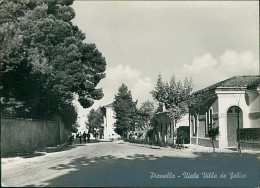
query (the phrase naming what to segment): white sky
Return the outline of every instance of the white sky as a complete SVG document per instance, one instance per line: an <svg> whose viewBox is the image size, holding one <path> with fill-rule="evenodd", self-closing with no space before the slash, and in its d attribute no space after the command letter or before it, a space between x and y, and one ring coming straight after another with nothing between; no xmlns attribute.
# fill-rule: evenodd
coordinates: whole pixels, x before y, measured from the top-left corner
<svg viewBox="0 0 260 188"><path fill-rule="evenodd" d="M134 99L138 99L139 104L143 102L147 99L151 99L149 92L153 89L159 73L162 74L163 79L168 80L173 73L179 78L183 78L185 76L193 78L195 91L227 78L238 75L254 75L259 74L259 16L258 1L182 1L79 1L75 1L72 6L75 10L76 16L73 21L86 35L86 43L95 43L97 47L106 59L107 67L106 73L107 77L100 82L99 87L102 87L105 95L103 99L95 102L94 107L105 105L113 101L114 96L117 92L120 85L124 82L132 92ZM86 115L86 111L80 110L82 115Z"/></svg>

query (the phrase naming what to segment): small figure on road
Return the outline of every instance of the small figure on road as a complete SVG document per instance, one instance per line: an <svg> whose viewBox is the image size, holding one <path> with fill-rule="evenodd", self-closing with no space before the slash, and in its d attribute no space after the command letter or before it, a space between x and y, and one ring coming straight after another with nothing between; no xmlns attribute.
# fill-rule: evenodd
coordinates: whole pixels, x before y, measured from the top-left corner
<svg viewBox="0 0 260 188"><path fill-rule="evenodd" d="M83 134L83 139L84 143L86 143L86 139L87 135L85 132L85 130Z"/></svg>
<svg viewBox="0 0 260 188"><path fill-rule="evenodd" d="M82 142L82 136L80 131L79 133L79 140L81 144Z"/></svg>
<svg viewBox="0 0 260 188"><path fill-rule="evenodd" d="M94 135L94 136L97 141L98 135L97 131Z"/></svg>
<svg viewBox="0 0 260 188"><path fill-rule="evenodd" d="M71 133L69 136L69 145L73 145L72 144L74 137Z"/></svg>
<svg viewBox="0 0 260 188"><path fill-rule="evenodd" d="M79 133L77 133L76 136L76 140L79 139Z"/></svg>
<svg viewBox="0 0 260 188"><path fill-rule="evenodd" d="M90 140L90 133L88 133L87 136L87 141L89 144Z"/></svg>

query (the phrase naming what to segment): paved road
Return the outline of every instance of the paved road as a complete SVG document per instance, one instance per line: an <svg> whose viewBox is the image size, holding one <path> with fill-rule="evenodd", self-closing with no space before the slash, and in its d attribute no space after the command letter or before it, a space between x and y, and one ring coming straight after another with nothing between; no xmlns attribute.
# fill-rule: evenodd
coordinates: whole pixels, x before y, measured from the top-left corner
<svg viewBox="0 0 260 188"><path fill-rule="evenodd" d="M125 143L99 142L101 143L95 143L67 146L63 150L49 153L44 153L40 156L6 158L2 159L2 186L75 186L129 186L143 186L156 187L161 186L165 187L182 186L193 186L209 186L214 187L219 186L238 187L254 187L260 184L260 156L255 154L244 154L240 157L235 153L219 153L199 152L189 149L181 150ZM208 178L203 177L203 172L208 172ZM219 178L222 172L223 178ZM190 174L189 178L184 175ZM223 174L227 175L225 179ZM230 173L234 172L233 176Z"/></svg>

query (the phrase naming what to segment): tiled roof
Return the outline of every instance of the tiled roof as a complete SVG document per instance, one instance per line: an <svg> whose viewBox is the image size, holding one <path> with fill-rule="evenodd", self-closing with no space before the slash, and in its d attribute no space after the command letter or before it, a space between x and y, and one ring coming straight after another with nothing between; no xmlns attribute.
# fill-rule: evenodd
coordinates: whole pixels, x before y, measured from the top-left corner
<svg viewBox="0 0 260 188"><path fill-rule="evenodd" d="M218 87L248 87L252 88L257 87L260 83L260 76L258 75L254 75L256 76L235 76L231 78L225 80L217 83L205 88L200 90L194 93L199 93L207 91L214 90Z"/></svg>

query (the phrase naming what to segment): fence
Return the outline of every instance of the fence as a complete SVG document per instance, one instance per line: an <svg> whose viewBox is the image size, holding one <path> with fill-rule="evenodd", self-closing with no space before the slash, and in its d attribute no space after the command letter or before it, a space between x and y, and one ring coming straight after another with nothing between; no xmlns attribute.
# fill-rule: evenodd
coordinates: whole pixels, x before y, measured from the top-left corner
<svg viewBox="0 0 260 188"><path fill-rule="evenodd" d="M40 148L44 147L57 145L63 143L67 140L68 136L68 130L65 128L63 123L57 120L57 121L30 120L26 119L15 119L1 118L1 152L2 156L4 156L13 153L29 153L34 151Z"/></svg>
<svg viewBox="0 0 260 188"><path fill-rule="evenodd" d="M260 149L260 128L243 128L238 130L238 139L240 143L241 147L241 148L248 149Z"/></svg>

